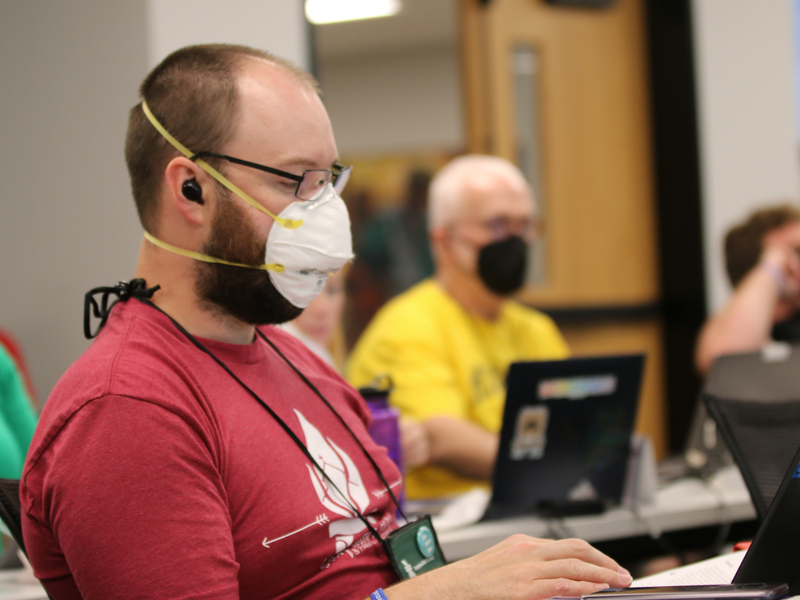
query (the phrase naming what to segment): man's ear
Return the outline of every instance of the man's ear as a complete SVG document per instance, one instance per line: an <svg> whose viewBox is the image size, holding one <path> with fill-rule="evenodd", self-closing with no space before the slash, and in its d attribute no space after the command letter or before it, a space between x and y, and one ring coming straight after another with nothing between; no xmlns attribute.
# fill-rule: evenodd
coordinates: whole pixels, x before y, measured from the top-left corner
<svg viewBox="0 0 800 600"><path fill-rule="evenodd" d="M202 225L208 220L210 212L204 195L202 182L208 181L205 173L199 166L185 157L179 156L170 161L165 170L165 182L166 200L171 203L186 220L196 225Z"/></svg>
<svg viewBox="0 0 800 600"><path fill-rule="evenodd" d="M447 246L451 236L448 227L439 226L432 228L429 232L429 237L431 248L441 252Z"/></svg>

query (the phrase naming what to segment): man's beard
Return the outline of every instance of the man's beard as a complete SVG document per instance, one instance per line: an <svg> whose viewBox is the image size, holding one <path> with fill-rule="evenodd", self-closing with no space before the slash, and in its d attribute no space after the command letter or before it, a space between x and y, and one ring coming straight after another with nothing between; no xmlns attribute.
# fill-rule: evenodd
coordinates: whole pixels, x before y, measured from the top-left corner
<svg viewBox="0 0 800 600"><path fill-rule="evenodd" d="M275 324L289 321L297 317L303 309L296 307L283 297L273 285L267 271L212 263L198 262L196 268L196 290L201 302L213 311L252 325ZM234 262L251 265L263 265L265 242L259 242L257 234L232 196L226 195L220 198L213 218L212 231L202 251L206 255Z"/></svg>

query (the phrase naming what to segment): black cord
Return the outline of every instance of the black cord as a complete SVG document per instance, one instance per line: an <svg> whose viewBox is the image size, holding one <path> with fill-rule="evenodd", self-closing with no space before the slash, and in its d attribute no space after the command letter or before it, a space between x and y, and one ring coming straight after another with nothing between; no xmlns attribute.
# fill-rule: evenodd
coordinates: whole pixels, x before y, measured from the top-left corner
<svg viewBox="0 0 800 600"><path fill-rule="evenodd" d="M151 288L146 288L145 279L137 278L129 282L121 281L112 287L99 287L91 290L85 294L84 309L84 334L87 340L96 337L104 326L114 305L118 302L127 300L132 297L143 299L150 299L156 291L160 289L159 284ZM91 329L91 316L101 319L93 333ZM109 300L112 295L117 296L109 306ZM100 302L94 297L100 295Z"/></svg>
<svg viewBox="0 0 800 600"><path fill-rule="evenodd" d="M370 532L381 544L388 551L385 541L366 518L341 491L315 460L305 445L284 421L251 389L243 382L215 355L167 313L150 301L154 293L160 289L159 285L147 289L145 279L134 279L129 282L121 281L112 287L99 287L91 290L85 294L84 311L84 335L88 340L97 336L106 323L112 309L117 302L135 298L165 315L185 337L199 349L210 357L221 367L275 419L326 481L340 496L365 525ZM256 329L257 333L326 405L355 440L385 486L400 515L407 520L398 501L380 469L358 438L328 401L311 382L260 330ZM92 316L101 320L95 330L90 329ZM109 304L112 295L117 297ZM94 296L100 296L99 302Z"/></svg>
<svg viewBox="0 0 800 600"><path fill-rule="evenodd" d="M199 349L210 357L222 368L270 414L281 426L287 434L314 466L321 475L335 490L364 524L372 535L376 538L384 549L388 553L387 543L378 533L368 520L341 491L315 460L305 445L284 421L250 388L233 373L230 368L166 312L148 300L140 297L140 301L165 315L187 339ZM367 457L374 466L381 480L385 484L398 509L402 513L395 497L382 474L356 437L357 441ZM279 355L310 385L303 375L278 351ZM323 398L325 402L337 417L341 418L327 401ZM345 424L345 428L355 437L354 433ZM277 350L273 344L267 340L268 345ZM310 386L313 390L322 397L313 385ZM262 338L266 340L262 333Z"/></svg>
<svg viewBox="0 0 800 600"><path fill-rule="evenodd" d="M326 405L337 418L358 445L375 470L384 486L385 486L400 514L404 520L408 521L397 499L394 495L382 472L356 435L347 425L339 413L334 409L330 403L319 391L308 378L291 363L272 341L267 338L259 329L256 329L257 334L267 343L271 346L276 353L285 361L304 382Z"/></svg>

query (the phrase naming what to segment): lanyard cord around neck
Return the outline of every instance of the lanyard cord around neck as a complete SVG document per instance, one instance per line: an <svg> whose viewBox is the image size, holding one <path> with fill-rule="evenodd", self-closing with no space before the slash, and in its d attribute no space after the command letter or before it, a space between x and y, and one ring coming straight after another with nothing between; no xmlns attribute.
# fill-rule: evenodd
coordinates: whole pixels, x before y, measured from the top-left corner
<svg viewBox="0 0 800 600"><path fill-rule="evenodd" d="M329 409L337 418L342 425L350 434L372 466L382 482L402 517L407 520L406 516L403 512L401 507L391 488L380 469L372 457L364 447L362 443L346 423L342 417L309 379L291 362L288 359L273 342L266 337L263 332L256 328L256 332L258 336L271 346L274 351L283 359L302 380L325 404Z"/></svg>
<svg viewBox="0 0 800 600"><path fill-rule="evenodd" d="M303 453L330 486L335 490L350 509L362 521L369 531L380 543L386 551L386 543L368 520L339 489L338 487L319 465L305 445L286 423L250 388L233 373L228 366L167 313L147 299L140 299L140 301L165 315L188 340L200 350L209 356L221 367L271 415ZM351 430L345 425L346 429L350 432L375 468L382 482L387 486L387 490L401 514L405 518L393 493L387 483L382 473ZM302 377L321 398L320 393L307 380L277 349L262 333L261 337ZM341 418L327 401L323 398L325 402L337 417Z"/></svg>

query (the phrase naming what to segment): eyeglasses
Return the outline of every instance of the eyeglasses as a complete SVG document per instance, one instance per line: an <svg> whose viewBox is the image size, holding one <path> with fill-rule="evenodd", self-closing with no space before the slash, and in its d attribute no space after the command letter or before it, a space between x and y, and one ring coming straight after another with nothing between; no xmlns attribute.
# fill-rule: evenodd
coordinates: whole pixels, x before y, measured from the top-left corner
<svg viewBox="0 0 800 600"><path fill-rule="evenodd" d="M491 232L493 239L497 240L506 238L513 235L525 238L532 237L536 232L537 227L534 219L524 218L526 219L512 219L504 217L497 217L482 224L487 230Z"/></svg>
<svg viewBox="0 0 800 600"><path fill-rule="evenodd" d="M301 200L314 201L320 197L327 184L331 183L338 194L343 191L349 179L352 170L352 166L345 167L338 164L332 165L334 170L318 169L304 171L301 176L277 169L225 155L209 152L200 152L190 157L192 161L206 157L211 157L225 160L237 164L267 172L297 182L297 186L294 195Z"/></svg>
<svg viewBox="0 0 800 600"><path fill-rule="evenodd" d="M484 221L462 221L460 224L479 228L487 233L493 240L497 241L505 239L511 236L518 236L530 241L534 238L539 231L541 225L536 219L522 218L495 217Z"/></svg>

